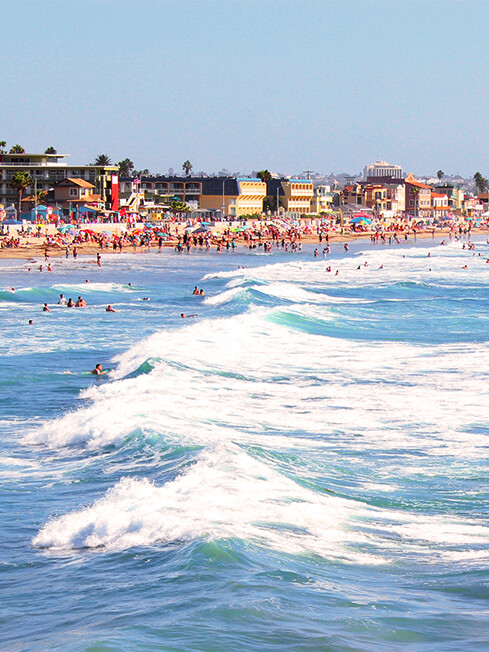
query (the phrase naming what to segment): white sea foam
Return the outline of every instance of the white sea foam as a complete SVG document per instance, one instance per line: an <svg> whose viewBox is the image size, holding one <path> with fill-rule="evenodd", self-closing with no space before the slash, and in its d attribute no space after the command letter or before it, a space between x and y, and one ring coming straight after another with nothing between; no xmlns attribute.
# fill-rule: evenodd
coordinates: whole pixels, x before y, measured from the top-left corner
<svg viewBox="0 0 489 652"><path fill-rule="evenodd" d="M45 525L33 541L36 546L55 549L98 547L116 549L159 542L183 542L197 539L210 540L236 537L292 553L312 552L353 562L377 563L374 556L352 548L347 544L366 539L361 533L348 531L346 521L363 511L349 501L308 491L265 465L236 450L218 448L207 451L187 472L161 487L144 480L123 479L101 499L88 508L54 519Z"/></svg>
<svg viewBox="0 0 489 652"><path fill-rule="evenodd" d="M89 404L31 432L25 441L57 448L82 443L93 449L113 444L135 432L151 433L168 441L195 444L203 449L187 472L160 487L145 480L124 479L91 506L46 523L33 543L54 549L87 547L122 548L159 542L236 537L290 552L312 552L336 559L370 563L381 559L374 549L384 550L383 562L403 554L430 555L433 546L440 559L482 559L476 547L489 541L474 523L373 509L360 502L322 494L301 486L278 471L275 461L261 462L246 453L247 445L318 456L328 453L328 460L341 460L342 450L367 465L369 451L384 453L386 461L370 486L390 484L411 473L429 474L428 462L454 456L459 463L486 455L487 446L485 393L489 355L488 343L428 345L396 342L364 342L316 335L293 325L290 318L329 320L332 310L323 294L318 300L306 287L325 282L324 260L300 265L294 262L241 271L223 276L236 286L204 301L219 305L247 291L239 284L256 278L256 290L293 301L285 308L253 308L243 315L190 323L152 335L119 356L109 382L91 387L82 394ZM400 250L368 252L370 270L357 270L351 257L337 262L341 278L396 283L400 276L394 265L404 264L402 279L422 284L427 276L417 250ZM441 283L450 268L444 259L437 268L435 256L430 261ZM149 359L155 362L151 372L130 377ZM291 273L299 285L289 288L285 282ZM390 266L379 269L380 260L388 260ZM459 266L460 250L452 249ZM464 555L455 545L467 546Z"/></svg>
<svg viewBox="0 0 489 652"><path fill-rule="evenodd" d="M216 446L202 453L195 464L174 480L158 486L146 480L123 479L91 506L49 521L32 541L35 546L57 550L88 548L118 549L162 543L236 538L292 554L313 553L331 559L360 564L388 563L398 558L407 559L412 555L429 562L434 560L477 561L488 560L489 533L487 527L454 519L375 509L359 502L319 493L303 487L235 448Z"/></svg>
<svg viewBox="0 0 489 652"><path fill-rule="evenodd" d="M27 440L56 447L82 442L95 447L118 441L135 431L148 429L172 438L192 436L198 444L235 437L234 427L238 425L244 442L258 440L266 430L292 437L298 432L302 441L320 436L325 447L338 443L338 436L356 450L365 447L388 449L423 450L425 454L476 457L487 444L487 437L478 425L487 423L485 403L480 398L486 384L489 364L489 349L485 344L424 346L394 342L354 342L305 333L269 321L278 310L255 309L241 316L209 322L203 321L175 330L156 333L117 357L118 366L112 374L113 382L91 387L83 396L93 401L90 405L44 425L30 434ZM303 306L296 309L298 315L325 320L329 316L318 306ZM150 373L127 379L148 359L159 360ZM286 309L293 315L294 305Z"/></svg>

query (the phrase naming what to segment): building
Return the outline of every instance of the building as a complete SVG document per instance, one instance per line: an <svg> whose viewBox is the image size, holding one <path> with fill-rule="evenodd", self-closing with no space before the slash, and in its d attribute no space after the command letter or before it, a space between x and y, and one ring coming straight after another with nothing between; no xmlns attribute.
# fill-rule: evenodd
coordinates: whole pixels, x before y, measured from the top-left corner
<svg viewBox="0 0 489 652"><path fill-rule="evenodd" d="M405 189L405 209L406 213L415 217L429 217L431 213L431 186L430 186L419 181L411 173L404 179Z"/></svg>
<svg viewBox="0 0 489 652"><path fill-rule="evenodd" d="M375 163L364 167L364 179L370 181L370 180L374 181L379 180L379 177L390 177L396 179L400 179L404 178L403 169L397 165L391 165L384 161L378 161Z"/></svg>
<svg viewBox="0 0 489 652"><path fill-rule="evenodd" d="M251 214L261 214L263 210L263 201L266 195L266 183L256 178L216 177L143 177L138 181L145 200L151 200L157 203L168 205L173 201L183 201L192 209L197 210L218 211L222 214L234 217ZM124 199L124 204L130 201L134 191L134 179L121 179L121 195Z"/></svg>
<svg viewBox="0 0 489 652"><path fill-rule="evenodd" d="M82 179L92 184L107 209L118 210L119 197L118 174L118 166L81 165L69 164L63 161L69 155L56 154L0 153L0 203L5 205L16 204L17 198L17 191L9 186L16 171L27 172L33 181L32 185L26 189L26 194L33 194L38 190L49 191L60 182L68 178L73 179Z"/></svg>
<svg viewBox="0 0 489 652"><path fill-rule="evenodd" d="M432 207L432 217L437 218L447 217L450 209L448 196L446 194L438 192L432 189L431 193Z"/></svg>
<svg viewBox="0 0 489 652"><path fill-rule="evenodd" d="M276 208L278 198L279 209L284 211L290 216L298 216L306 214L310 214L318 211L313 211L314 199L314 188L311 180L303 179L270 179L266 181L267 192L266 192L269 202Z"/></svg>
<svg viewBox="0 0 489 652"><path fill-rule="evenodd" d="M257 178L216 177L202 179L202 193L199 207L207 210L220 209L222 214L237 218L242 215L261 214L263 210L263 202L266 196L266 183Z"/></svg>
<svg viewBox="0 0 489 652"><path fill-rule="evenodd" d="M455 187L453 184L446 183L442 185L437 185L434 189L435 192L441 193L446 195L448 199L448 205L452 211L453 210L461 211L463 208L465 193L463 189Z"/></svg>
<svg viewBox="0 0 489 652"><path fill-rule="evenodd" d="M92 183L83 179L67 178L58 183L54 188L54 201L62 205L62 208L69 207L69 204L76 205L101 201L101 196L95 193L95 185Z"/></svg>
<svg viewBox="0 0 489 652"><path fill-rule="evenodd" d="M311 201L311 213L318 214L327 212L331 212L333 209L333 205L334 193L331 192L331 187L328 185L319 185L314 187L314 195Z"/></svg>

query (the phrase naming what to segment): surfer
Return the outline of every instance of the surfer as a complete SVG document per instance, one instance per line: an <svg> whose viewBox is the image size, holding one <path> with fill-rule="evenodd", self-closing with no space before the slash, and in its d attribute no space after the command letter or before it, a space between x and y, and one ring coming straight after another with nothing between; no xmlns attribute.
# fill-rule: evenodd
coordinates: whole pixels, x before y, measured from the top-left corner
<svg viewBox="0 0 489 652"><path fill-rule="evenodd" d="M119 311L114 309L111 304L109 304L106 309L106 312L111 312L116 313L114 312L119 312Z"/></svg>
<svg viewBox="0 0 489 652"><path fill-rule="evenodd" d="M95 366L95 368L89 373L96 375L101 375L106 373L106 372L102 370L102 366L100 363Z"/></svg>
<svg viewBox="0 0 489 652"><path fill-rule="evenodd" d="M180 316L182 318L189 318L198 316L197 314L193 314L187 315L183 313L181 313Z"/></svg>

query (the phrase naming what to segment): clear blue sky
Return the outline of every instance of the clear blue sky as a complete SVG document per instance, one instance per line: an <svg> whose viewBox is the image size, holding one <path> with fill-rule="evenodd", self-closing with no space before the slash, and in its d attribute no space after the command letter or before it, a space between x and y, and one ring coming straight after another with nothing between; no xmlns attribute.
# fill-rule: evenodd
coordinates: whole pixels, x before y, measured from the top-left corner
<svg viewBox="0 0 489 652"><path fill-rule="evenodd" d="M319 172L357 172L378 157L421 175L439 170L470 176L477 170L489 174L489 2L472 0L407 1L387 0L264 0L258 1L212 0L107 1L47 0L43 1L3 0L0 9L2 32L0 64L0 140L22 144L28 151L41 151L52 145L78 163L91 162L97 154L106 153L116 162L128 155L138 168L165 173L171 166L180 172L183 161L189 158L197 171L270 169L291 174L308 168Z"/></svg>

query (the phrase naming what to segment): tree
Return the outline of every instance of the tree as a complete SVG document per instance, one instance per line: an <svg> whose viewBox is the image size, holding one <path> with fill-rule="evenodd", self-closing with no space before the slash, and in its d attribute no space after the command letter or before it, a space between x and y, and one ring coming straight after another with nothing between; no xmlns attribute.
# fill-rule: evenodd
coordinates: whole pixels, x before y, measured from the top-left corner
<svg viewBox="0 0 489 652"><path fill-rule="evenodd" d="M57 154L57 150L54 147L50 146L45 150L45 154Z"/></svg>
<svg viewBox="0 0 489 652"><path fill-rule="evenodd" d="M437 171L437 176L439 180L440 182L441 180L445 175L445 174L441 169Z"/></svg>
<svg viewBox="0 0 489 652"><path fill-rule="evenodd" d="M146 177L150 176L150 173L148 169L145 169L141 170L135 171L135 176L140 178L142 177Z"/></svg>
<svg viewBox="0 0 489 652"><path fill-rule="evenodd" d="M33 182L31 178L28 173L19 170L14 173L13 178L9 186L17 190L18 200L17 198L18 208L17 219L20 219L21 213L21 204L22 196L25 191Z"/></svg>
<svg viewBox="0 0 489 652"><path fill-rule="evenodd" d="M0 141L0 153L5 153L6 145L7 145L6 141Z"/></svg>
<svg viewBox="0 0 489 652"><path fill-rule="evenodd" d="M191 210L190 209L184 201L178 200L172 200L170 204L170 207L173 212L188 212Z"/></svg>
<svg viewBox="0 0 489 652"><path fill-rule="evenodd" d="M257 177L262 181L270 180L272 177L270 172L266 169L257 172Z"/></svg>
<svg viewBox="0 0 489 652"><path fill-rule="evenodd" d="M415 186L410 186L410 192L414 197L414 212L415 216L418 216L419 208L419 195L420 191L419 187Z"/></svg>
<svg viewBox="0 0 489 652"><path fill-rule="evenodd" d="M94 165L101 166L107 166L111 165L111 160L109 156L105 154L100 154L95 158Z"/></svg>
<svg viewBox="0 0 489 652"><path fill-rule="evenodd" d="M134 169L134 163L128 158L126 158L121 161L118 164L119 169L119 173L121 177L130 177Z"/></svg>
<svg viewBox="0 0 489 652"><path fill-rule="evenodd" d="M487 179L482 176L480 172L476 172L474 175L474 181L478 192L481 193L487 190L488 188L488 183Z"/></svg>
<svg viewBox="0 0 489 652"><path fill-rule="evenodd" d="M18 153L20 154L25 153L25 149L20 145L18 143L11 148L9 153L14 154Z"/></svg>
<svg viewBox="0 0 489 652"><path fill-rule="evenodd" d="M182 169L186 175L186 176L190 176L193 166L189 160L186 160L182 165Z"/></svg>

